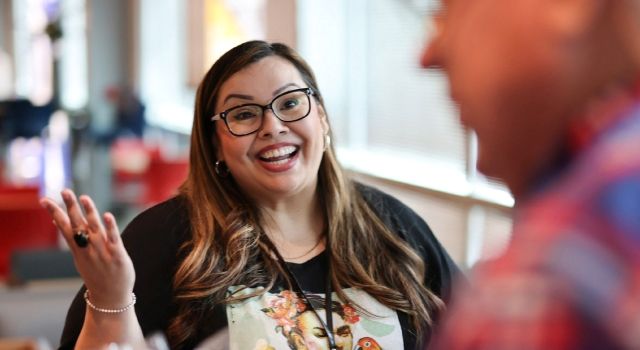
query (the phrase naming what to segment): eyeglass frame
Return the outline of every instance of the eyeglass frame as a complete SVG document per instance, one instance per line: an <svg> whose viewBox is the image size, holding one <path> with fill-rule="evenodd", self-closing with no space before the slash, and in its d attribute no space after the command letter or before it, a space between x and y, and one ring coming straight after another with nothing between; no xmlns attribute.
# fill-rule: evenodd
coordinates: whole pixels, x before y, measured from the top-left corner
<svg viewBox="0 0 640 350"><path fill-rule="evenodd" d="M305 87L303 88L295 89L283 92L274 97L268 104L262 105L255 103L247 103L232 107L211 117L210 121L223 120L229 132L236 137L240 137L250 135L259 131L264 121L264 116L267 110L271 110L275 117L282 122L287 123L301 120L307 117L311 111L311 96L315 96L315 92L310 87ZM309 101L309 111L303 116L294 120L283 120L274 110L272 106L274 101L285 95L294 92L303 92L306 94ZM262 113L260 125L257 129L249 133L241 134L234 133L228 123L226 118L229 112L238 108L246 107L248 106L256 106L262 108Z"/></svg>

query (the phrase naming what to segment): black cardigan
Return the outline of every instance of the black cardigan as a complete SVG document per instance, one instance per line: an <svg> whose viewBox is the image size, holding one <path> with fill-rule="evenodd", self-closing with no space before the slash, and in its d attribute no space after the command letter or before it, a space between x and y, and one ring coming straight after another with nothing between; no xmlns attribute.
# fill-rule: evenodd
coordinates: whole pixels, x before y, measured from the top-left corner
<svg viewBox="0 0 640 350"><path fill-rule="evenodd" d="M133 262L136 272L134 291L138 297L135 309L140 325L145 336L159 331L164 332L168 327L170 320L177 310L172 291L174 272L178 265L178 250L181 244L190 237L189 219L184 200L179 197L175 197L142 212L127 226L122 236L124 244ZM460 271L433 234L429 227L415 212L395 198L369 186L358 184L357 188L371 207L392 231L396 233L411 245L424 260L426 265L425 284L427 288L447 302L450 296L452 281ZM68 312L61 340L60 349L72 349L82 327L86 306L82 296L84 292L84 286L76 296ZM207 325L184 348L193 348L208 336L227 325L226 314L222 306L215 311ZM403 328L403 337L413 338L408 344L419 344L412 331ZM430 337L430 329L424 337L427 342Z"/></svg>

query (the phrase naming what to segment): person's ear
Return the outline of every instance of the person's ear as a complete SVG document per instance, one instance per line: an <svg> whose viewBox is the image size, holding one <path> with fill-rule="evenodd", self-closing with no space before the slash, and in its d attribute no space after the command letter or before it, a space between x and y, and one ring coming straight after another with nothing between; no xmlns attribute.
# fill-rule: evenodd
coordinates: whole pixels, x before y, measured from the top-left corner
<svg viewBox="0 0 640 350"><path fill-rule="evenodd" d="M442 66L443 46L442 48L445 22L444 13L439 13L430 18L431 35L426 40L420 56L420 65L424 68L437 68Z"/></svg>
<svg viewBox="0 0 640 350"><path fill-rule="evenodd" d="M546 10L546 18L548 22L557 34L564 38L575 38L591 31L597 23L606 12L608 4L612 0L546 0L537 5Z"/></svg>
<svg viewBox="0 0 640 350"><path fill-rule="evenodd" d="M330 127L328 121L327 116L324 109L321 105L318 104L318 114L320 119L323 132L323 134L328 134L330 130Z"/></svg>

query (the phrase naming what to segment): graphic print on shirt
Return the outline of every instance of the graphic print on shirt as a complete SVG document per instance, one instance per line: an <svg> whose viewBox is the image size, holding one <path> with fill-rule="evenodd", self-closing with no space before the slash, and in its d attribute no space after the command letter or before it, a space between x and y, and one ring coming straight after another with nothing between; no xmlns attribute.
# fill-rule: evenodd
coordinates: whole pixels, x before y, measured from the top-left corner
<svg viewBox="0 0 640 350"><path fill-rule="evenodd" d="M328 338L325 330L314 311L304 299L291 290L283 290L278 293L266 293L259 297L255 297L227 306L227 312L231 350L278 350L282 349L301 350L329 349ZM332 294L331 312L333 317L333 331L337 347L341 350L357 350L402 349L403 339L399 320L396 312L381 304L364 292L352 288L344 290L346 295L368 311L372 315L363 315L353 307L340 301L335 293ZM307 297L322 319L326 321L324 294L307 294ZM252 293L258 289L243 289L235 287L236 295Z"/></svg>

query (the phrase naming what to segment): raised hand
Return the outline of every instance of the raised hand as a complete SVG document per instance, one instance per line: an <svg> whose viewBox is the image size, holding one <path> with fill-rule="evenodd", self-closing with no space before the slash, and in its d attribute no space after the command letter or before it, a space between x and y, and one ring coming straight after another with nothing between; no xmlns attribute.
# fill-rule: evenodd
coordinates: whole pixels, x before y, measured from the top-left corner
<svg viewBox="0 0 640 350"><path fill-rule="evenodd" d="M73 191L67 189L62 192L62 197L66 207L66 211L50 198L43 198L40 202L50 213L54 222L68 244L73 255L76 267L90 292L89 297L92 304L103 309L120 309L131 303L135 274L132 262L123 245L114 216L110 213L105 213L102 221L99 213L90 197L82 194L78 199Z"/></svg>

